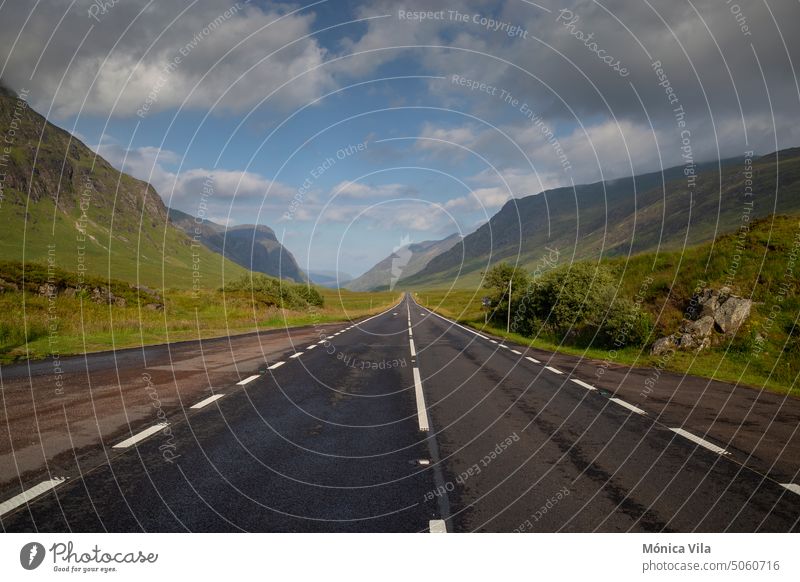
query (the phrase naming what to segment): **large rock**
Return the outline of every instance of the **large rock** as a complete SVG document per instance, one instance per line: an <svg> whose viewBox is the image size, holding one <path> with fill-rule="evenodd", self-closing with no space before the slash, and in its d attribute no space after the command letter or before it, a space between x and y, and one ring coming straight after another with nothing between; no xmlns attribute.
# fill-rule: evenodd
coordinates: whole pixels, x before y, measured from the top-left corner
<svg viewBox="0 0 800 582"><path fill-rule="evenodd" d="M719 330L727 335L734 334L745 320L749 317L752 305L752 300L734 296L730 296L718 307L714 314L714 321Z"/></svg>
<svg viewBox="0 0 800 582"><path fill-rule="evenodd" d="M651 349L651 354L657 356L674 351L677 347L677 344L673 336L667 336L656 340Z"/></svg>

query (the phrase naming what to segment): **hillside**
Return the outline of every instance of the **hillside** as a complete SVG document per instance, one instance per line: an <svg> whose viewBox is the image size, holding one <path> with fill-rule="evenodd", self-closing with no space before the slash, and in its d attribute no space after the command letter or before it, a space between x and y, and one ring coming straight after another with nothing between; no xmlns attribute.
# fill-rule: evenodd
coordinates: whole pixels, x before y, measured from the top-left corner
<svg viewBox="0 0 800 582"><path fill-rule="evenodd" d="M442 240L426 241L404 245L379 262L361 276L345 285L349 289L357 291L388 289L419 272L427 266L431 260L456 246L460 247L461 235L453 234Z"/></svg>
<svg viewBox="0 0 800 582"><path fill-rule="evenodd" d="M800 148L793 148L752 160L753 198L745 195L745 164L743 159L730 159L696 166L697 176L693 194L689 193L683 167L606 182L556 189L510 201L484 225L464 239L463 254L460 246L436 257L421 271L401 284L406 288L433 288L455 284L460 287L476 286L480 281L480 273L492 263L506 260L531 269L546 252L545 246L558 250L563 261L594 257L611 257L657 250L672 250L712 240L718 234L737 229L744 219L755 219L775 213L800 213Z"/></svg>
<svg viewBox="0 0 800 582"><path fill-rule="evenodd" d="M635 256L607 258L599 263L595 261L573 263L570 268L608 269L612 274L615 301L630 302L638 299L650 323L642 342L634 342L628 332L622 345L604 346L602 334L558 333L539 320L525 336L510 334L514 339L550 350L577 354L609 363L665 368L686 373L769 388L781 392L799 393L796 383L800 368L800 327L796 319L800 310L800 279L796 275L800 258L800 216L776 215L755 221L745 231L721 235L714 240L679 251L639 254ZM743 326L731 337L718 337L711 347L700 350L678 350L670 359L652 355L650 349L656 339L679 330L698 287L720 289L729 286L734 294L753 300L752 312ZM479 299L487 290L428 290L417 295L425 305L480 328L485 320ZM505 319L501 316L489 331L505 335ZM594 294L596 290L586 288L577 292L583 297Z"/></svg>
<svg viewBox="0 0 800 582"><path fill-rule="evenodd" d="M2 178L2 197L0 201L0 251L4 260L45 263L50 262L63 270L141 283L152 287L201 288L219 288L224 278L236 278L247 271L200 245L192 245L191 239L169 223L167 208L151 185L120 172L69 133L51 124L10 91L0 86L0 127L7 139L0 163Z"/></svg>
<svg viewBox="0 0 800 582"><path fill-rule="evenodd" d="M303 283L306 279L292 254L279 242L273 230L264 225L242 225L226 227L207 220L198 223L192 216L170 207L169 212L170 221L190 237L196 237L207 248L250 270L281 278Z"/></svg>

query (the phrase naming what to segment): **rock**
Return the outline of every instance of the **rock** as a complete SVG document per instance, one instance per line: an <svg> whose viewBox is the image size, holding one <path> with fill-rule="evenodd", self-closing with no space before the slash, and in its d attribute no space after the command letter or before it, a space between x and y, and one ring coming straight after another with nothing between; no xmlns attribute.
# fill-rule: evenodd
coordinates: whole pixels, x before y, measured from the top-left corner
<svg viewBox="0 0 800 582"><path fill-rule="evenodd" d="M75 297L77 293L77 289L72 287L67 287L63 293L65 297L73 298L71 297Z"/></svg>
<svg viewBox="0 0 800 582"><path fill-rule="evenodd" d="M708 337L713 331L715 323L715 318L710 315L705 315L696 321L690 322L686 322L682 327L682 331L683 331L697 337L704 338Z"/></svg>
<svg viewBox="0 0 800 582"><path fill-rule="evenodd" d="M119 307L126 307L127 303L125 298L121 297L115 297L114 300L114 304Z"/></svg>
<svg viewBox="0 0 800 582"><path fill-rule="evenodd" d="M733 296L729 296L720 306L716 311L714 315L714 320L718 328L721 332L729 335L735 333L744 321L749 317L752 305L752 301L741 297Z"/></svg>
<svg viewBox="0 0 800 582"><path fill-rule="evenodd" d="M667 336L659 339L655 341L651 350L651 354L656 356L661 355L665 353L671 352L675 350L677 346L674 336Z"/></svg>
<svg viewBox="0 0 800 582"><path fill-rule="evenodd" d="M0 279L0 293L10 291L18 291L19 289L18 285L13 282Z"/></svg>
<svg viewBox="0 0 800 582"><path fill-rule="evenodd" d="M57 296L57 291L56 287L48 283L38 286L38 295L45 297L53 297Z"/></svg>
<svg viewBox="0 0 800 582"><path fill-rule="evenodd" d="M162 311L164 307L163 304L153 303L149 303L145 305L145 309L156 311Z"/></svg>

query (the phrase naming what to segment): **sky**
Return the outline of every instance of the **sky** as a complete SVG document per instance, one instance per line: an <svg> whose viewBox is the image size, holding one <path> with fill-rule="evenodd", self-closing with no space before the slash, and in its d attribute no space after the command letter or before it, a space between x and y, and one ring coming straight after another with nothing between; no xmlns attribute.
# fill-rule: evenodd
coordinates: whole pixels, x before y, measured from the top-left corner
<svg viewBox="0 0 800 582"><path fill-rule="evenodd" d="M800 41L794 31L800 15L797 2L712 0L498 1L466 0L402 2L333 0L305 3L156 0L11 0L0 7L0 80L12 89L28 91L30 104L55 124L72 132L117 167L154 185L168 206L227 225L262 223L273 228L304 269L362 273L406 240L418 242L474 231L510 200L561 186L606 180L668 167L800 145L800 124L796 123L800 95L795 66L800 66ZM211 179L213 194L204 196L202 184Z"/></svg>

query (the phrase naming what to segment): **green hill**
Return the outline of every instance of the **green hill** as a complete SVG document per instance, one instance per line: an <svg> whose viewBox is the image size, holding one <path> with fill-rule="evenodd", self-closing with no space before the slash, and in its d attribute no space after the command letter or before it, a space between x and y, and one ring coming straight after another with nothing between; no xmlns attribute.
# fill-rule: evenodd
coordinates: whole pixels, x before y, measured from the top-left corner
<svg viewBox="0 0 800 582"><path fill-rule="evenodd" d="M548 252L545 248L557 249L563 261L588 258L620 256L658 250L674 250L712 240L719 234L735 230L746 220L752 220L774 214L800 213L800 148L793 148L753 159L749 165L743 159L729 159L697 166L692 190L683 166L623 179L552 190L510 201L484 225L464 239L464 244L433 258L422 271L402 282L402 286L411 290L448 286L454 283L461 288L474 287L480 284L480 273L491 265L504 260L531 269ZM752 168L752 197L745 192L748 166Z"/></svg>
<svg viewBox="0 0 800 582"><path fill-rule="evenodd" d="M167 210L157 192L148 184L118 171L69 133L51 124L10 91L0 87L0 128L6 137L0 156L0 173L2 177L2 197L0 201L0 253L4 260L45 263L49 261L65 271L135 282L158 288L168 287L213 289L221 286L224 279L235 279L247 270L198 244L169 222Z"/></svg>
<svg viewBox="0 0 800 582"><path fill-rule="evenodd" d="M757 220L744 229L680 251L671 251L572 263L571 269L585 268L592 273L599 269L610 272L614 304L637 301L649 322L649 332L635 343L628 334L624 345L608 345L602 335L602 323L582 321L576 316L573 329L564 334L556 332L541 321L532 326L533 331L526 336L511 334L514 339L547 349L577 354L603 361L640 366L662 366L667 369L728 381L766 387L781 392L798 393L797 380L800 373L800 282L800 216L777 215ZM678 351L665 362L649 352L655 339L676 332L689 309L692 297L698 288L718 289L728 286L734 294L754 300L750 317L733 337L719 337L708 349ZM423 304L477 327L483 327L484 316L479 298L486 293L485 289L448 291L426 290L417 295ZM587 286L577 291L579 300L589 299L600 291ZM505 336L505 318L501 317L488 329ZM600 318L608 318L613 309L606 305ZM582 326L586 326L590 333L576 333ZM600 325L601 333L591 333Z"/></svg>

